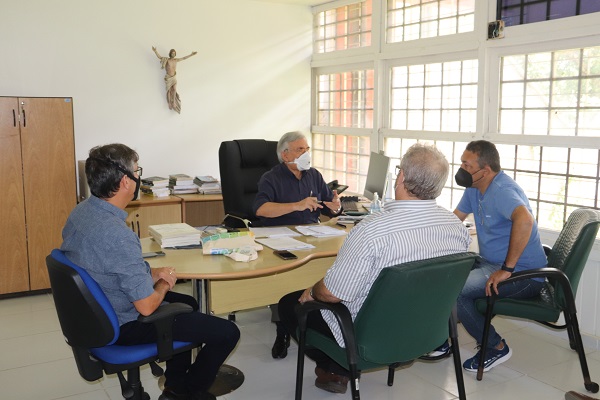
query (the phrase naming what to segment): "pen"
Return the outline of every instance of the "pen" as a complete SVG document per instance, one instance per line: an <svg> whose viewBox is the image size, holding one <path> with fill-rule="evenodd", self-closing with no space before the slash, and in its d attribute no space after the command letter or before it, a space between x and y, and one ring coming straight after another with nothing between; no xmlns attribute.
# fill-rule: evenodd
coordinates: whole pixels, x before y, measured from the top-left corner
<svg viewBox="0 0 600 400"><path fill-rule="evenodd" d="M337 222L336 224L344 228L348 227L344 224L340 222Z"/></svg>
<svg viewBox="0 0 600 400"><path fill-rule="evenodd" d="M312 197L313 193L313 192L311 189L309 197Z"/></svg>

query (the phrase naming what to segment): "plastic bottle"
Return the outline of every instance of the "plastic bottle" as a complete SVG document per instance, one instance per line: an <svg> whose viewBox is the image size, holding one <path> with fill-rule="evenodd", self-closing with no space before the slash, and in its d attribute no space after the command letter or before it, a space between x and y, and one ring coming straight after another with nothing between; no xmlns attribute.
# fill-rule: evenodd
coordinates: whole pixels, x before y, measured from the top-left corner
<svg viewBox="0 0 600 400"><path fill-rule="evenodd" d="M377 192L375 192L373 196L373 199L371 203L370 212L371 214L382 211L381 210L381 201Z"/></svg>

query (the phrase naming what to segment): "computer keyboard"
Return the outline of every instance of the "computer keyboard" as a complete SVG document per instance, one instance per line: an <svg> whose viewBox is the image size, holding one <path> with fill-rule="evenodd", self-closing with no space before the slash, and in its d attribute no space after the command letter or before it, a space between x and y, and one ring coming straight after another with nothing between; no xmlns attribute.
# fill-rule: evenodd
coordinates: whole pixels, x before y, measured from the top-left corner
<svg viewBox="0 0 600 400"><path fill-rule="evenodd" d="M344 211L359 212L358 196L343 196L339 198L341 199L340 200Z"/></svg>

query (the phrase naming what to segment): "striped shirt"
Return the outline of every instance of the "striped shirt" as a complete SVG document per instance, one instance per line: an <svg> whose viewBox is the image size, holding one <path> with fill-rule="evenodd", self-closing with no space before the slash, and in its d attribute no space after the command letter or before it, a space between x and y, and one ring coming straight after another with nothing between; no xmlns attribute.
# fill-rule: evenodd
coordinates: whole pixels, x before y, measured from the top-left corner
<svg viewBox="0 0 600 400"><path fill-rule="evenodd" d="M324 281L326 288L347 306L354 321L374 282L383 268L407 262L467 251L471 240L468 231L457 217L451 212L437 205L435 200L401 200L386 202L384 211L369 216L350 231L331 268L327 271ZM344 347L341 331L331 312L322 309L322 314L339 345Z"/></svg>

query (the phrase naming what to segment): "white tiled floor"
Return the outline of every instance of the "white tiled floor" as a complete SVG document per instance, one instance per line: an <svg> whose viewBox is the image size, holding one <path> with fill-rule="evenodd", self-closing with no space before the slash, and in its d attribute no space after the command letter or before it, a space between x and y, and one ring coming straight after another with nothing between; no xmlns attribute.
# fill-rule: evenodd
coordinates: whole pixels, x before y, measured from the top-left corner
<svg viewBox="0 0 600 400"><path fill-rule="evenodd" d="M115 375L90 384L79 377L71 352L62 337L50 294L0 300L0 399L13 400L41 400L60 399L95 400L122 399ZM569 349L567 341L525 324L497 317L495 325L513 349L513 355L510 360L485 375L483 381L477 382L473 373L464 372L467 397L472 400L526 399L531 400L563 399L566 391L575 390L586 394L576 353ZM245 382L238 390L218 399L223 400L271 400L294 399L296 346L292 344L288 358L274 361L269 353L275 334L274 326L269 321L271 312L266 308L237 313L236 321L242 332L242 339L227 363L241 369L245 375ZM386 386L387 370L364 373L361 379L361 394L364 399L392 400L397 399L456 399L457 395L452 358L433 363L415 362L412 366L396 371L394 387ZM314 385L313 363L307 359L303 391L305 399L349 399L351 394L337 395L318 390ZM142 370L143 385L153 400L160 394L156 380L147 367ZM474 354L474 341L460 327L459 338L463 360ZM588 362L592 377L600 383L600 351L589 351ZM600 399L598 394L587 394Z"/></svg>

